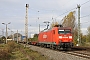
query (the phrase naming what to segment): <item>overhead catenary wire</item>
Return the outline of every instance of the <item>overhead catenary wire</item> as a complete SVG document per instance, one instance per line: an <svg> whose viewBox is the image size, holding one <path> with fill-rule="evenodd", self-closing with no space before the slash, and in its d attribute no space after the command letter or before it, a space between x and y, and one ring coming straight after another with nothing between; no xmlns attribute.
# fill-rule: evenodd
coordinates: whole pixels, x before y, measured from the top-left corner
<svg viewBox="0 0 90 60"><path fill-rule="evenodd" d="M54 19L58 18L58 17L63 15L75 9L77 9L77 7L76 7L74 8L73 8L67 11L56 17ZM80 7L84 5L89 2L90 2L90 0L89 0L85 2L80 5Z"/></svg>
<svg viewBox="0 0 90 60"><path fill-rule="evenodd" d="M67 13L75 9L76 9L76 7L74 8L69 10L56 17L54 19L58 18L58 17Z"/></svg>
<svg viewBox="0 0 90 60"><path fill-rule="evenodd" d="M54 18L53 16L53 20L55 20L59 17L75 9L77 9L77 7L75 7L61 14ZM80 5L80 7L90 2L90 0L89 0L85 2ZM79 18L82 18L88 16L88 15L84 16ZM44 10L47 11L52 11L50 10ZM36 9L37 11L39 10L37 9ZM33 9L35 8L30 8ZM42 10L42 9L41 8L41 10ZM53 11L54 11L54 10L53 9Z"/></svg>
<svg viewBox="0 0 90 60"><path fill-rule="evenodd" d="M90 16L90 14L88 15L86 15L79 18L82 18Z"/></svg>
<svg viewBox="0 0 90 60"><path fill-rule="evenodd" d="M73 8L65 12L58 16L54 18L53 19L59 18L58 17L63 15L75 9L77 9L75 8L77 7ZM90 0L89 0L85 2L80 5L81 6L82 6L90 2ZM33 8L29 8L34 10L36 9ZM79 17L82 18L87 16L82 16L84 17ZM47 10L45 11L49 11L51 10ZM38 11L38 9L35 10ZM65 3L65 5L66 5L66 4Z"/></svg>
<svg viewBox="0 0 90 60"><path fill-rule="evenodd" d="M86 4L86 3L90 2L90 0L87 1L81 4L81 6Z"/></svg>

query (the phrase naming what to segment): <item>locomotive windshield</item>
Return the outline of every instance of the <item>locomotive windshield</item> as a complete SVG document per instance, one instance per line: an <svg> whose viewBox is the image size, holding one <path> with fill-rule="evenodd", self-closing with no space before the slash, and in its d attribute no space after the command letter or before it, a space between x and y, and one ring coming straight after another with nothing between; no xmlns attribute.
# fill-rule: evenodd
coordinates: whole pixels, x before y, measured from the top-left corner
<svg viewBox="0 0 90 60"><path fill-rule="evenodd" d="M69 30L65 30L65 34L71 33L71 31Z"/></svg>
<svg viewBox="0 0 90 60"><path fill-rule="evenodd" d="M61 34L67 34L72 32L69 30L58 30L58 33Z"/></svg>
<svg viewBox="0 0 90 60"><path fill-rule="evenodd" d="M59 30L58 33L60 34L64 34L64 30Z"/></svg>

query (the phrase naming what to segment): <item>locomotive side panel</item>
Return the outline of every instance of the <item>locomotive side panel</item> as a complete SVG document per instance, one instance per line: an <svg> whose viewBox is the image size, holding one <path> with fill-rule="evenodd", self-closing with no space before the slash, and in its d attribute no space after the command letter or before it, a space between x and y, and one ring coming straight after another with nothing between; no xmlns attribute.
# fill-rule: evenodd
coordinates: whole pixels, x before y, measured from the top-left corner
<svg viewBox="0 0 90 60"><path fill-rule="evenodd" d="M43 34L44 34L42 31L40 34L39 32L38 41L38 42L42 42L43 38Z"/></svg>
<svg viewBox="0 0 90 60"><path fill-rule="evenodd" d="M53 38L52 36L53 40L53 42L56 46L57 45L59 44L59 40L58 29L59 28L55 27L53 29Z"/></svg>
<svg viewBox="0 0 90 60"><path fill-rule="evenodd" d="M47 32L47 41L45 42L49 42L50 45L53 41L53 37L52 30L48 31Z"/></svg>
<svg viewBox="0 0 90 60"><path fill-rule="evenodd" d="M45 32L40 32L38 38L39 43L49 44L53 44L54 43L55 45L56 39L57 36L55 34L55 29L53 33L53 31L54 30L50 30Z"/></svg>

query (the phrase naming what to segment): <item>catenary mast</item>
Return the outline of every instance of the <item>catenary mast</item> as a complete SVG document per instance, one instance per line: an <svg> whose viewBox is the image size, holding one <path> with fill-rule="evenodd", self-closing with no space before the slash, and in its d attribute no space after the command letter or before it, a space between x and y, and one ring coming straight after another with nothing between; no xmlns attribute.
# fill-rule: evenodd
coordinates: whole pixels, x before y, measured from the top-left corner
<svg viewBox="0 0 90 60"><path fill-rule="evenodd" d="M26 4L26 11L25 22L25 31L26 41L28 45L28 12L29 4Z"/></svg>

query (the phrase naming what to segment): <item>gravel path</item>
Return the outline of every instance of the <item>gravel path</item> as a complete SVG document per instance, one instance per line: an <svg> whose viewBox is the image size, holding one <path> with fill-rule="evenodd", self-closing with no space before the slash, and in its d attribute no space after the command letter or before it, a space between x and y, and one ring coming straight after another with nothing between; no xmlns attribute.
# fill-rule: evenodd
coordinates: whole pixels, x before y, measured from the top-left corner
<svg viewBox="0 0 90 60"><path fill-rule="evenodd" d="M47 56L51 59L49 60L90 60L90 59L88 59L76 56L68 54L61 52L56 51L48 49L35 46L29 45L30 49L35 50L33 51L38 51L40 53L45 56Z"/></svg>

